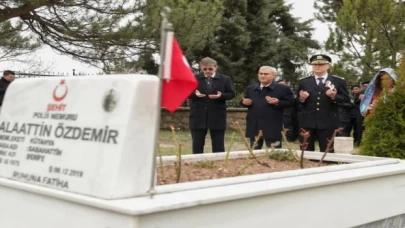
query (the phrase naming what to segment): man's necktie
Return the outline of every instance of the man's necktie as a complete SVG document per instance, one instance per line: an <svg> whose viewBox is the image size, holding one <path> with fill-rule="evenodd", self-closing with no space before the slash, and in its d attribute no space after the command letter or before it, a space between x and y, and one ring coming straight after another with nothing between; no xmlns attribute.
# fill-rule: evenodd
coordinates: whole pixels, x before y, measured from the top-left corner
<svg viewBox="0 0 405 228"><path fill-rule="evenodd" d="M206 78L206 82L208 90L211 91L212 83L212 77L208 76Z"/></svg>
<svg viewBox="0 0 405 228"><path fill-rule="evenodd" d="M323 82L323 78L318 78L316 79L320 82L318 82L318 87L321 88L325 88L325 86Z"/></svg>

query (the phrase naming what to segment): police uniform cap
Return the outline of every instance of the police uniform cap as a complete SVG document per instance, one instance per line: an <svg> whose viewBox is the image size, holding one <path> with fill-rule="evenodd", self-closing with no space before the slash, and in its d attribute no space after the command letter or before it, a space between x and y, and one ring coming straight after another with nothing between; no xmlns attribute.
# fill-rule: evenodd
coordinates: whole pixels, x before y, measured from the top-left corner
<svg viewBox="0 0 405 228"><path fill-rule="evenodd" d="M329 56L322 54L319 54L311 56L309 60L310 64L328 64L332 62L331 58Z"/></svg>

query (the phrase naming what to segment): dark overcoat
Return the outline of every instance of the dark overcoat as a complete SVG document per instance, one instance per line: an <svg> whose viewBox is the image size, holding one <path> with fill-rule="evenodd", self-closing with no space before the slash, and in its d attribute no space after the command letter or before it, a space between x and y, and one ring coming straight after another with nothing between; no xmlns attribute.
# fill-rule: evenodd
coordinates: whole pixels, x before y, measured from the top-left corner
<svg viewBox="0 0 405 228"><path fill-rule="evenodd" d="M299 124L300 128L321 129L336 129L339 123L338 108L338 103L350 103L350 99L347 90L347 84L344 79L330 74L328 74L326 81L330 81L335 87L337 94L334 100L325 94L329 87L319 87L314 76L307 77L300 80L297 91L297 102L299 111L298 116ZM298 92L302 90L309 92L309 96L304 102L300 102L300 96Z"/></svg>
<svg viewBox="0 0 405 228"><path fill-rule="evenodd" d="M3 78L1 78L0 81L0 106L2 106L5 94L7 89L10 84L11 83Z"/></svg>
<svg viewBox="0 0 405 228"><path fill-rule="evenodd" d="M227 109L226 101L234 98L235 94L230 77L220 73L216 72L215 77L212 78L212 82L211 89L208 89L206 79L203 73L196 75L198 83L198 89L201 93L207 95L201 98L196 96L193 92L190 97L191 101L190 108L190 117L189 126L191 130L203 129L222 130L226 130L226 124L227 116L226 107ZM218 91L220 91L222 95L216 99L211 99L207 96L210 94L217 94Z"/></svg>
<svg viewBox="0 0 405 228"><path fill-rule="evenodd" d="M294 100L292 91L287 85L279 84L273 81L268 87L261 89L259 83L248 86L245 92L245 98L248 98L252 100L252 104L248 106L243 105L248 108L246 119L246 137L251 138L257 136L260 129L263 134L263 138L273 140L281 140L281 132L283 128L283 109L291 107L294 105ZM278 105L268 103L265 97L267 96L279 99Z"/></svg>

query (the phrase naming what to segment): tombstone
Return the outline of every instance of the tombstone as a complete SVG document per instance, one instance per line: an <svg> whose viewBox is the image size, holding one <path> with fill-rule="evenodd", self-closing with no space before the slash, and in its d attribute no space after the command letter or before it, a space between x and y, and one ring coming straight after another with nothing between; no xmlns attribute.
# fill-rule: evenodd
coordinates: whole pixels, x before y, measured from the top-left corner
<svg viewBox="0 0 405 228"><path fill-rule="evenodd" d="M71 77L57 77L18 79L9 86L1 112L0 121L0 176L9 179L85 195L106 199L118 199L146 194L151 184L153 154L151 152L155 143L155 135L158 104L158 77L149 75L109 75L107 76Z"/></svg>
<svg viewBox="0 0 405 228"><path fill-rule="evenodd" d="M351 154L352 151L353 153L353 140L355 140L351 137L335 137L334 140L334 152L336 153Z"/></svg>

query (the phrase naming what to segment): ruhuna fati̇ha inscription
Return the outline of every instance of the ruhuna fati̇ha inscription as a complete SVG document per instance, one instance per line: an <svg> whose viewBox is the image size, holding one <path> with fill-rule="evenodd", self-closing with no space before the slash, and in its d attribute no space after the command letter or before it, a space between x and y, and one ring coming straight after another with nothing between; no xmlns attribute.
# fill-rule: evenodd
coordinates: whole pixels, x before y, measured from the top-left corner
<svg viewBox="0 0 405 228"><path fill-rule="evenodd" d="M66 77L19 79L12 83L7 92L0 116L0 177L47 187L107 199L115 199L145 194L150 186L154 139L156 128L156 118L158 106L158 77L150 75L105 75L99 76Z"/></svg>

